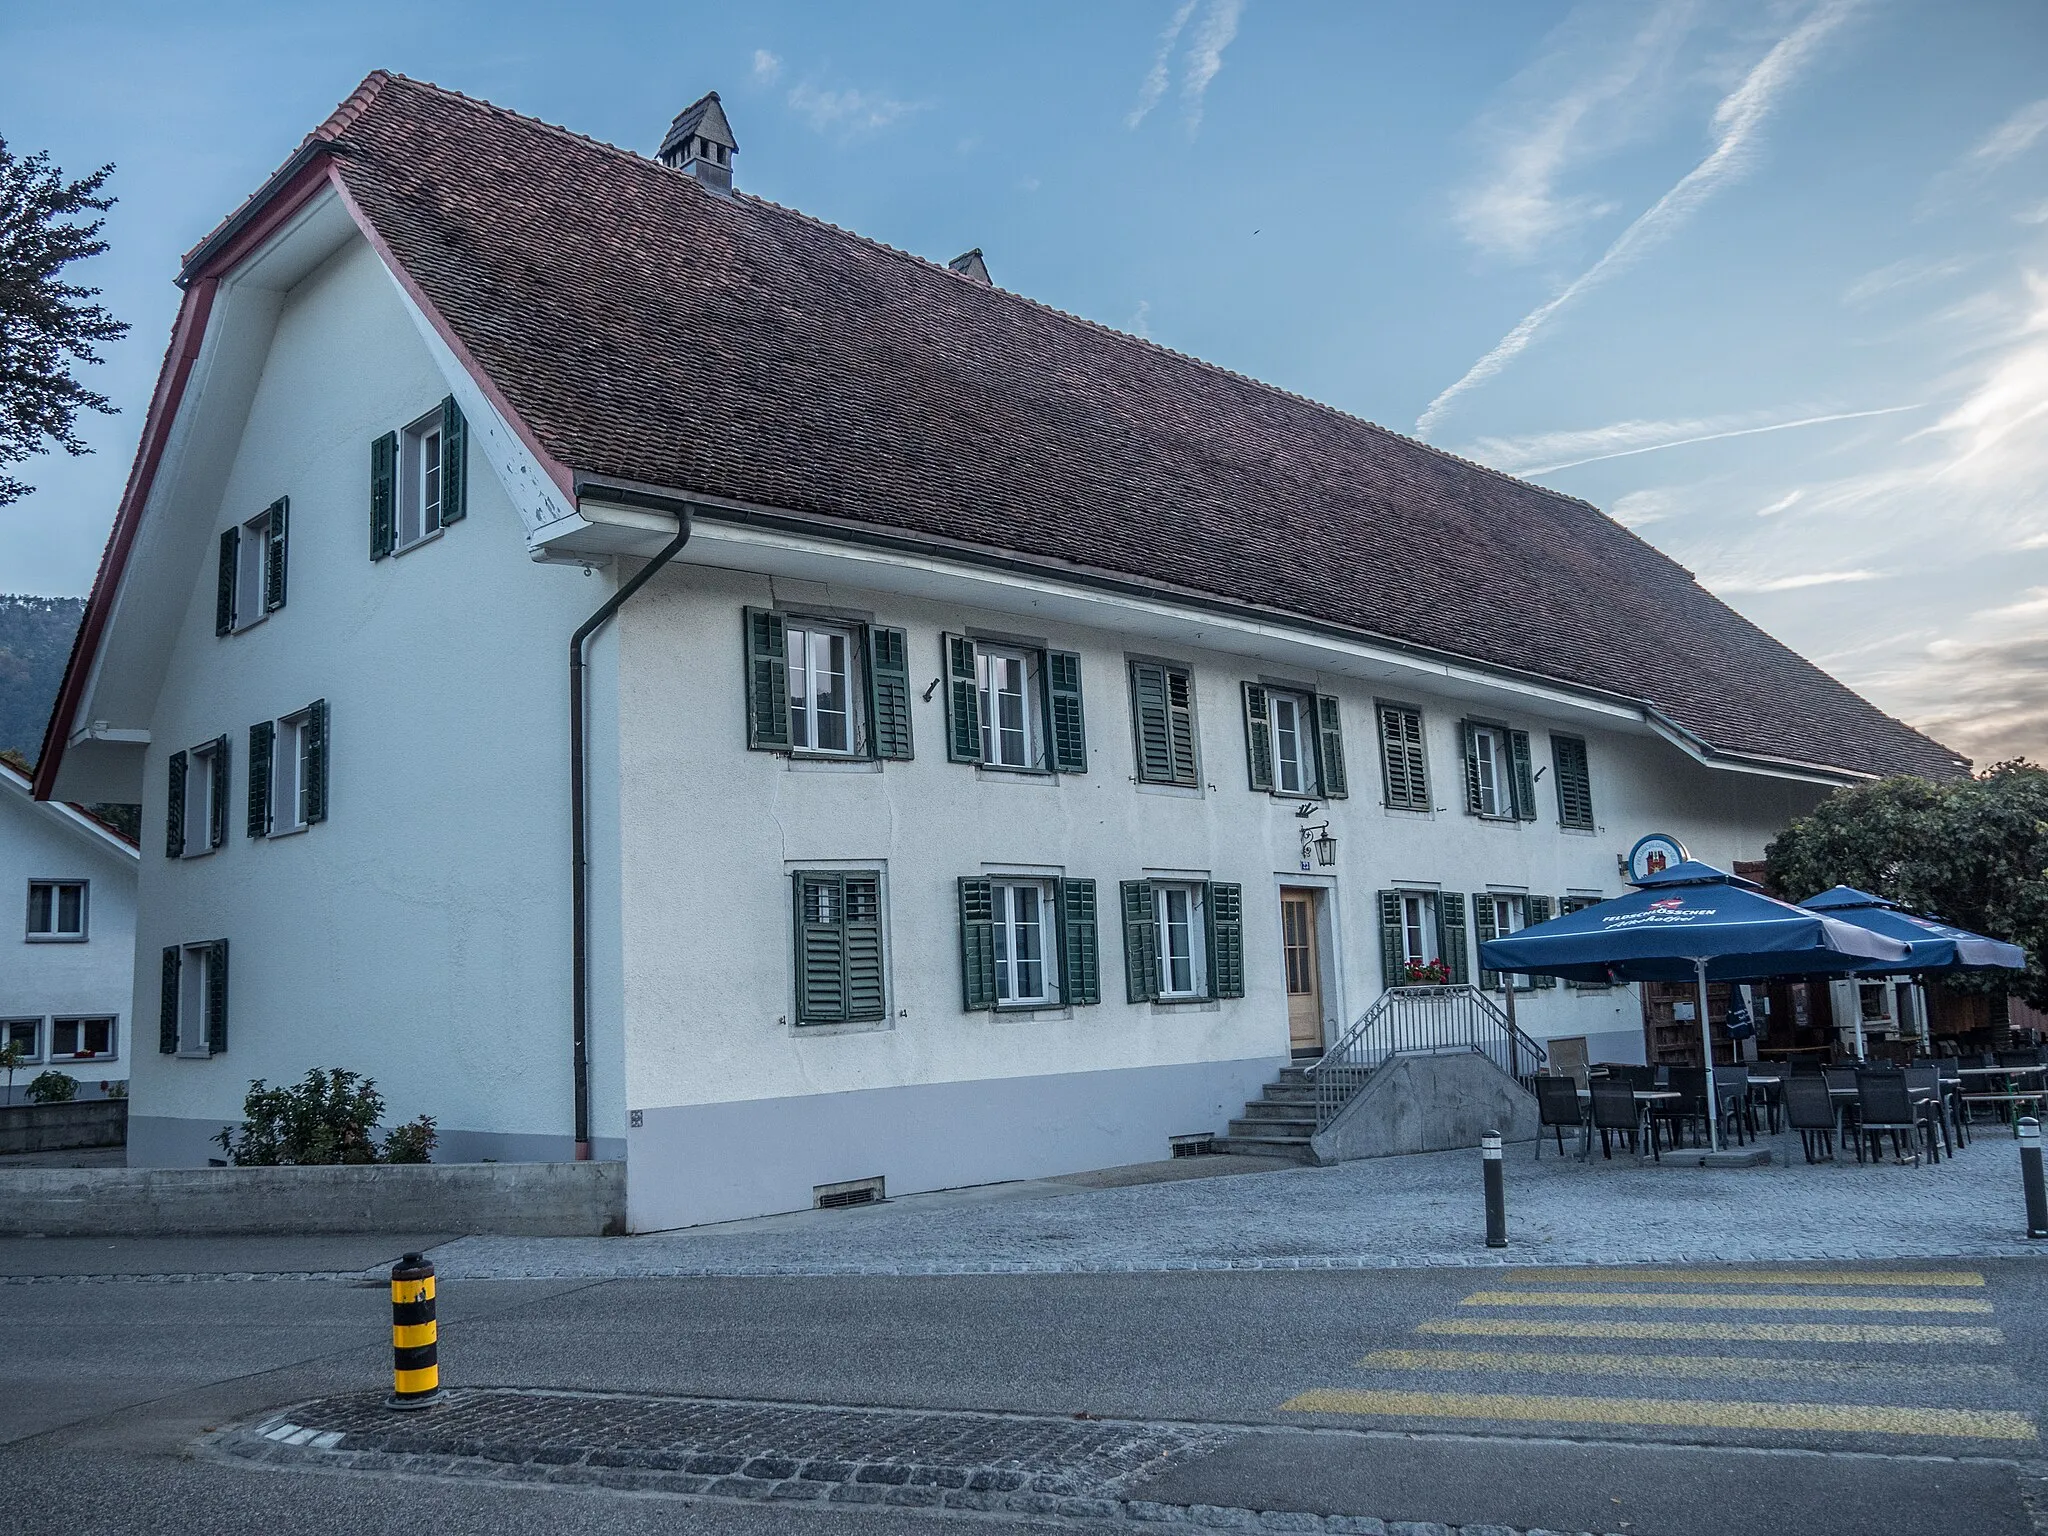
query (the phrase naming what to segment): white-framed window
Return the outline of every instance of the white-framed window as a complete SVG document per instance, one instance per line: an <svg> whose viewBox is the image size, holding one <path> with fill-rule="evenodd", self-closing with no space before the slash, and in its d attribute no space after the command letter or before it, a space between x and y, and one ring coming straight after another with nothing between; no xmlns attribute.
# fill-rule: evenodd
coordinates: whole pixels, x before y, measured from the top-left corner
<svg viewBox="0 0 2048 1536"><path fill-rule="evenodd" d="M166 1003L175 1002L174 1037L178 1056L205 1057L215 1054L216 1044L224 1050L227 1002L226 941L211 941L174 946L166 951Z"/></svg>
<svg viewBox="0 0 2048 1536"><path fill-rule="evenodd" d="M418 544L438 532L442 525L443 415L438 407L404 429L400 435L398 472L399 484L395 547L399 552Z"/></svg>
<svg viewBox="0 0 2048 1536"><path fill-rule="evenodd" d="M1475 776L1476 805L1478 814L1489 817L1514 817L1515 811L1506 733L1497 727L1476 725L1471 728L1471 750Z"/></svg>
<svg viewBox="0 0 2048 1536"><path fill-rule="evenodd" d="M1267 696L1274 760L1274 788L1281 793L1308 796L1319 795L1315 733L1317 729L1314 701L1309 695L1272 690Z"/></svg>
<svg viewBox="0 0 2048 1536"><path fill-rule="evenodd" d="M205 856L215 851L214 824L216 800L225 800L225 786L216 782L226 771L219 739L188 749L184 788L182 857L189 858Z"/></svg>
<svg viewBox="0 0 2048 1536"><path fill-rule="evenodd" d="M271 836L285 835L305 830L310 823L308 798L313 769L311 755L316 741L309 708L277 720L272 762Z"/></svg>
<svg viewBox="0 0 2048 1536"><path fill-rule="evenodd" d="M976 662L982 742L982 762L988 766L1021 769L1047 768L1044 746L1042 652L976 642Z"/></svg>
<svg viewBox="0 0 2048 1536"><path fill-rule="evenodd" d="M40 1017L0 1018L0 1047L12 1045L18 1053L22 1065L41 1061L41 1029L42 1021Z"/></svg>
<svg viewBox="0 0 2048 1536"><path fill-rule="evenodd" d="M852 626L791 617L787 622L786 637L792 750L845 757L865 754L859 640Z"/></svg>
<svg viewBox="0 0 2048 1536"><path fill-rule="evenodd" d="M239 632L262 621L268 614L265 597L271 554L272 514L267 510L241 526L237 542L233 618L233 628Z"/></svg>
<svg viewBox="0 0 2048 1536"><path fill-rule="evenodd" d="M1058 974L1052 937L1054 909L1052 882L1043 880L992 881L997 1006L1051 1005L1060 1002Z"/></svg>
<svg viewBox="0 0 2048 1536"><path fill-rule="evenodd" d="M26 936L30 942L84 942L88 936L88 881L30 880L28 888Z"/></svg>
<svg viewBox="0 0 2048 1536"><path fill-rule="evenodd" d="M59 1017L52 1020L50 1059L56 1061L112 1060L117 1056L118 1021L112 1016L90 1016L86 1017Z"/></svg>
<svg viewBox="0 0 2048 1536"><path fill-rule="evenodd" d="M1480 899L1487 903L1492 920L1492 937L1506 937L1527 927L1527 899L1524 894L1487 893Z"/></svg>
<svg viewBox="0 0 2048 1536"><path fill-rule="evenodd" d="M1437 897L1433 892L1405 891L1400 893L1402 961L1406 964L1426 965L1440 958Z"/></svg>
<svg viewBox="0 0 2048 1536"><path fill-rule="evenodd" d="M1162 1000L1208 997L1207 956L1203 884L1190 882L1153 882L1159 966L1158 995Z"/></svg>

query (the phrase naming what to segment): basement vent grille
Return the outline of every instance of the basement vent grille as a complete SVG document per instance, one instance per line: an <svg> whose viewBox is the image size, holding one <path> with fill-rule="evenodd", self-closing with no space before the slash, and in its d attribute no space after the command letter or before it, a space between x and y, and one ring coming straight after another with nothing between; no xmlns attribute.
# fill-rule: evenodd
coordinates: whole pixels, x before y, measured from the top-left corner
<svg viewBox="0 0 2048 1536"><path fill-rule="evenodd" d="M1216 1151L1214 1133L1207 1132L1168 1137L1172 1156L1176 1158L1211 1154Z"/></svg>
<svg viewBox="0 0 2048 1536"><path fill-rule="evenodd" d="M835 1209L884 1202L884 1180L880 1175L869 1178L814 1186L814 1209Z"/></svg>

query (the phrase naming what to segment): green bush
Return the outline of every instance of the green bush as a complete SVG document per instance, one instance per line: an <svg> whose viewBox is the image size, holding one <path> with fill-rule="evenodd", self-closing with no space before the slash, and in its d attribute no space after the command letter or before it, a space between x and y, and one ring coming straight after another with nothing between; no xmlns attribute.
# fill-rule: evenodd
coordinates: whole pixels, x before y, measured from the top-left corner
<svg viewBox="0 0 2048 1536"><path fill-rule="evenodd" d="M433 1121L426 1116L390 1131L380 1148L373 1135L385 1108L373 1080L343 1069L311 1069L299 1085L270 1087L261 1079L252 1081L244 1105L245 1119L240 1129L225 1127L214 1139L237 1166L319 1165L430 1161L436 1137Z"/></svg>
<svg viewBox="0 0 2048 1536"><path fill-rule="evenodd" d="M53 1070L46 1070L30 1081L25 1091L30 1103L49 1104L67 1102L75 1099L78 1089L77 1081L67 1074Z"/></svg>

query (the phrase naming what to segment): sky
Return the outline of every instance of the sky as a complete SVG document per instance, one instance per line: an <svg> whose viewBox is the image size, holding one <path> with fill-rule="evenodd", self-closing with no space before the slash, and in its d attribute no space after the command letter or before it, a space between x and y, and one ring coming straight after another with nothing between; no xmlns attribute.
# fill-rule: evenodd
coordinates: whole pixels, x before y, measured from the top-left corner
<svg viewBox="0 0 2048 1536"><path fill-rule="evenodd" d="M2048 756L2048 9L2035 0L1438 0L1128 0L1030 4L464 4L27 6L0 3L0 137L75 174L112 161L111 251L78 271L134 329L89 376L122 410L81 425L94 454L32 461L33 496L0 511L0 591L79 595L89 590L176 308L177 260L377 66L431 81L650 154L676 110L717 88L739 139L738 186L937 261L980 246L997 285L1242 372L1600 505L1749 617L1884 707L1979 761Z"/></svg>

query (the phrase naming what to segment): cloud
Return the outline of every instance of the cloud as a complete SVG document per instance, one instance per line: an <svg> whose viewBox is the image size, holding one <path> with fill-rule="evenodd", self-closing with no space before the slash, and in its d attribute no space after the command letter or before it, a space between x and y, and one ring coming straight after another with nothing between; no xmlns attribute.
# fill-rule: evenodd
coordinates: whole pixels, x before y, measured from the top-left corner
<svg viewBox="0 0 2048 1536"><path fill-rule="evenodd" d="M1135 130L1163 99L1171 83L1175 49L1199 7L1203 12L1181 56L1181 92L1187 129L1191 139L1199 129L1207 90L1222 67L1223 54L1236 35L1244 0L1183 0L1164 29L1134 105L1126 117L1127 128Z"/></svg>
<svg viewBox="0 0 2048 1536"><path fill-rule="evenodd" d="M1879 268L1854 281L1842 294L1842 303L1852 306L1860 306L1886 294L1960 274L1970 265L1962 258L1940 259L1904 259Z"/></svg>
<svg viewBox="0 0 2048 1536"><path fill-rule="evenodd" d="M1580 8L1551 38L1552 47L1509 88L1510 101L1483 117L1478 132L1490 145L1489 168L1480 181L1455 196L1453 218L1466 239L1485 253L1527 260L1555 235L1612 211L1614 204L1591 193L1563 194L1557 184L1577 163L1616 144L1636 122L1691 24L1697 7L1689 0L1664 0L1617 50L1603 43L1612 19ZM1597 64L1589 70L1584 62L1590 54Z"/></svg>
<svg viewBox="0 0 2048 1536"><path fill-rule="evenodd" d="M1965 635L1943 635L1930 641L1869 681L1913 724L1982 764L2018 756L2048 761L2048 587L2027 590L2017 601L1979 616Z"/></svg>
<svg viewBox="0 0 2048 1536"><path fill-rule="evenodd" d="M1904 405L1815 415L1788 420L1757 422L1753 415L1670 421L1628 421L1595 428L1536 434L1515 438L1484 438L1458 452L1511 474L1529 475L1550 473L1587 464L1709 442L1925 409L1924 402Z"/></svg>
<svg viewBox="0 0 2048 1536"><path fill-rule="evenodd" d="M1884 579L1884 573L1865 569L1797 573L1774 576L1733 576L1721 578L1701 577L1701 584L1720 594L1758 594L1784 592L1845 583L1856 583Z"/></svg>
<svg viewBox="0 0 2048 1536"><path fill-rule="evenodd" d="M2023 105L1969 152L1967 162L1982 172L1994 169L2026 152L2048 132L2048 97Z"/></svg>
<svg viewBox="0 0 2048 1536"><path fill-rule="evenodd" d="M907 115L922 109L923 104L904 101L885 95L853 89L821 90L807 81L795 85L787 95L787 105L809 120L813 128L821 133L836 132L843 138L854 138L886 128Z"/></svg>
<svg viewBox="0 0 2048 1536"><path fill-rule="evenodd" d="M754 80L759 84L772 85L778 81L782 72L782 60L775 54L765 49L756 49L753 54L752 73Z"/></svg>
<svg viewBox="0 0 2048 1536"><path fill-rule="evenodd" d="M1858 0L1821 0L1798 26L1781 38L1717 106L1712 119L1717 139L1707 155L1618 236L1599 259L1557 294L1524 317L1498 344L1430 402L1417 421L1416 432L1425 439L1460 395L1494 377L1531 344L1550 319L1569 304L1634 263L1707 200L1722 184L1742 174L1752 164L1763 124L1780 97L1823 42L1850 14Z"/></svg>
<svg viewBox="0 0 2048 1536"><path fill-rule="evenodd" d="M1802 489L1796 488L1768 505L1758 509L1757 517L1771 517L1788 510L1804 498L1806 492Z"/></svg>
<svg viewBox="0 0 2048 1536"><path fill-rule="evenodd" d="M1676 509L1680 500L1675 493L1667 489L1643 489L1624 494L1614 502L1609 514L1614 521L1625 527L1633 529L1667 519Z"/></svg>
<svg viewBox="0 0 2048 1536"><path fill-rule="evenodd" d="M1149 300L1141 299L1127 327L1130 333L1139 337L1149 339L1150 335L1148 326Z"/></svg>

